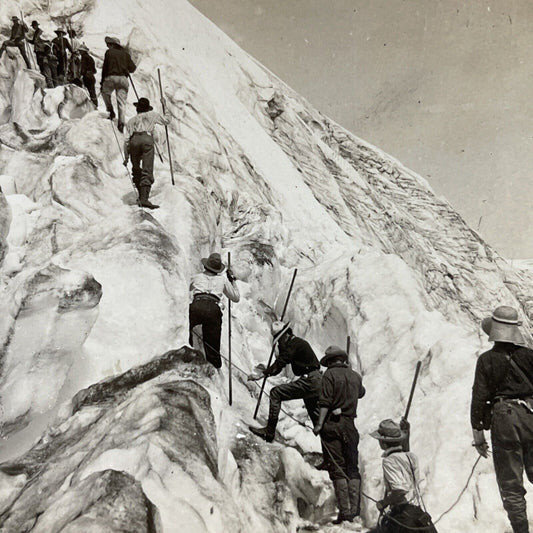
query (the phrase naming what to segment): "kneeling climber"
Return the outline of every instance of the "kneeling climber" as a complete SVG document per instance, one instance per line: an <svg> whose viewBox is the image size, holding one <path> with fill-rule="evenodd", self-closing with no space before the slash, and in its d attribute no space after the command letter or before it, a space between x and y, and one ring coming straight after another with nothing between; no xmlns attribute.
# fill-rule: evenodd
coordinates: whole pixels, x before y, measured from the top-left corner
<svg viewBox="0 0 533 533"><path fill-rule="evenodd" d="M168 125L171 117L165 112L163 116L154 111L147 98L141 98L134 105L137 110L137 115L128 121L126 128L124 151L124 165L127 166L129 156L132 162L133 181L139 193L139 206L154 209L160 207L149 201L150 190L154 182L153 170L154 162L154 145L153 132L156 125ZM165 108L165 99L160 99L164 110Z"/></svg>
<svg viewBox="0 0 533 533"><path fill-rule="evenodd" d="M202 258L201 262L204 266L204 271L193 276L190 286L193 299L189 309L189 344L193 347L193 328L198 325L202 325L202 338L207 361L217 368L222 366L220 351L220 345L222 322L222 311L224 307L221 296L226 295L231 301L238 302L241 298L231 269L227 270L226 277L222 276L225 266L219 253L213 253L207 258Z"/></svg>
<svg viewBox="0 0 533 533"><path fill-rule="evenodd" d="M309 343L301 338L294 336L289 323L274 322L272 326L273 343L278 345L279 354L275 361L258 376L250 375L247 380L254 381L279 374L287 364L291 364L292 372L299 378L294 381L273 387L270 392L270 404L268 422L266 427L260 428L250 426L250 430L256 435L270 443L274 440L275 430L281 409L282 402L297 399L303 399L307 411L314 424L318 419L318 402L322 378L319 361Z"/></svg>

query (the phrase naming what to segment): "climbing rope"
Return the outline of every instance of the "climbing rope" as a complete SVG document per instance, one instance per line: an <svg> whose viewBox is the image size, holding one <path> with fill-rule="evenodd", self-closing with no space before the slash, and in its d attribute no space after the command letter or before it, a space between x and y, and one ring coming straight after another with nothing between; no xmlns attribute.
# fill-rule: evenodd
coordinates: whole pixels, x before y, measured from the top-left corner
<svg viewBox="0 0 533 533"><path fill-rule="evenodd" d="M482 456L478 456L473 466L465 484L453 504L438 517L432 524L436 524L446 515L452 511L457 505L466 491L475 472L475 470ZM192 330L193 334L203 343L236 369L244 375L248 376L248 373L226 357L208 343L204 341L202 336L197 333L196 331ZM423 526L421 527L407 526L388 514L387 519L408 530L413 531L431 531L431 526ZM313 431L313 428L302 422L282 407L281 411L298 424L303 427ZM342 469L332 455L328 448L324 447L334 465L348 481L350 479ZM367 494L361 490L361 495L374 503L379 503L376 499ZM378 526L381 522L383 514L380 514ZM259 388L259 384L254 381L253 383ZM264 392L265 395L270 398L269 393Z"/></svg>

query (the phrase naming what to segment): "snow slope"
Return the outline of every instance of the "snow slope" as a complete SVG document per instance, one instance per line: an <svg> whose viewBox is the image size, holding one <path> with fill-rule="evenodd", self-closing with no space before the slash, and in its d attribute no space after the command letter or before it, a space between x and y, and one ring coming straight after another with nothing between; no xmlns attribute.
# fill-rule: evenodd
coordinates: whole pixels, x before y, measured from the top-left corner
<svg viewBox="0 0 533 533"><path fill-rule="evenodd" d="M106 510L78 508L87 495L117 484L130 506L147 498L145 522L157 531L249 531L293 531L306 520L318 520L333 509L327 476L310 468L320 447L310 432L285 416L278 426L283 445L258 443L244 429L252 420L255 389L235 370L235 405L227 407L227 367L219 374L198 364L158 372L92 407L69 402L80 389L148 362L187 343L188 282L210 251L230 251L243 299L233 307L233 361L247 373L267 358L272 308L280 312L293 268L299 268L288 316L296 333L309 340L318 353L331 344L343 344L352 336L352 363L362 371L368 392L360 407L361 456L365 491L378 498L382 492L379 449L368 434L383 417L401 417L416 360L424 361L412 411L413 449L418 452L424 473L424 499L434 517L454 502L474 461L467 411L476 355L488 346L479 329L479 320L498 304L516 305L529 326L533 289L531 274L513 269L473 232L446 201L435 196L426 182L390 157L331 122L250 57L184 0L68 0L31 0L21 4L29 19L37 18L48 33L68 17L101 64L105 34L116 34L130 49L138 68L134 76L137 91L158 104L157 68L161 68L165 94L173 119L169 132L177 185L171 186L164 137L158 139L166 163L156 163L155 201L163 207L151 213L137 209L112 126L101 111L92 111L85 91L72 86L44 90L41 75L21 69L21 57L10 51L0 62L0 183L5 194L0 194L0 323L3 460L39 465L1 479L0 525L7 531L81 531L97 515L111 532L113 497ZM507 526L490 463L483 462L463 500L439 523L442 532L503 531ZM190 382L201 411L185 430L167 423L182 407L172 405L168 388L181 395ZM44 514L27 514L26 498L41 498L28 481L34 474L47 496L38 501ZM21 3L3 0L0 21L6 26ZM190 472L178 467L191 451L211 448L210 457L195 456ZM60 442L53 455L36 453L44 443ZM365 502L365 522L370 525L376 517L374 506ZM164 426L173 445L162 446L158 430ZM295 401L291 412L304 421L304 409ZM59 518L63 497L73 511ZM204 440L194 441L194 428L201 428ZM104 439L113 424L118 438ZM43 441L27 452L44 431ZM82 525L73 522L82 511Z"/></svg>

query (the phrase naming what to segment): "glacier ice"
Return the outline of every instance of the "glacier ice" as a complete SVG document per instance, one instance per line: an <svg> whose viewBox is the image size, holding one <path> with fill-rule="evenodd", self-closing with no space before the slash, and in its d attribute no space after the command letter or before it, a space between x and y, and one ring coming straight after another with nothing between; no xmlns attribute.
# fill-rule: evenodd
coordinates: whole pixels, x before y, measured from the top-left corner
<svg viewBox="0 0 533 533"><path fill-rule="evenodd" d="M3 531L109 531L121 510L136 509L136 518L159 532L290 531L320 523L334 508L327 476L309 466L320 448L311 432L284 415L278 426L280 442L267 446L248 434L256 393L244 376L269 355L269 326L274 311L280 314L292 269L299 268L288 316L296 333L308 339L317 352L352 337L351 363L362 371L368 394L358 409L364 491L378 498L382 491L379 450L368 434L382 418L401 416L416 360L423 360L422 371L412 410L413 444L424 473L423 497L434 518L454 502L475 459L468 421L469 396L476 355L488 346L479 329L479 320L498 303L517 306L525 323L530 324L532 275L507 263L469 227L445 200L436 197L427 183L397 161L332 122L245 53L184 0L155 0L145 3L117 0L2 1L0 22L21 8L50 32L64 16L70 19L101 64L105 34L116 34L131 50L138 67L134 80L140 94L158 101L157 68L162 70L165 94L173 119L169 128L177 185L172 187L167 163L156 162L155 202L162 206L155 214L139 210L110 123L102 112L92 110L86 91L73 86L45 89L40 75L26 70L17 54L5 55L0 62L0 272L1 417L4 440L0 455L0 525ZM187 344L188 281L209 251L230 251L242 298L233 308L233 360L244 373L235 370L234 406L227 406L227 366L219 373L201 362ZM491 465L483 461L462 501L438 524L442 531L467 533L479 529L504 531L506 524ZM372 503L364 501L364 522L369 527L378 516ZM306 420L298 402L288 407L297 419ZM158 136L159 148L166 155L166 140Z"/></svg>

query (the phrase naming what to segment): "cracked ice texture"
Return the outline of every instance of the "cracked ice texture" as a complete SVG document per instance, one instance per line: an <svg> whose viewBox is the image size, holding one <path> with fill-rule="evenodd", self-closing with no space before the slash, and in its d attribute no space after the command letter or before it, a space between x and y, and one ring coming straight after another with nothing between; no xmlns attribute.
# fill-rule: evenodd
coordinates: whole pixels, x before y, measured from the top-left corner
<svg viewBox="0 0 533 533"><path fill-rule="evenodd" d="M382 418L401 416L416 360L423 359L423 368L412 411L413 449L418 453L425 478L423 491L429 509L435 517L455 499L475 458L470 444L468 406L476 355L487 346L477 322L499 303L517 306L527 326L532 316L532 279L529 273L514 270L471 230L447 202L435 196L426 182L394 159L340 128L243 52L185 1L61 1L26 2L21 6L49 32L61 15L70 16L101 65L105 34L116 34L129 46L139 67L134 78L138 91L158 104L157 66L161 68L167 102L174 117L169 129L177 183L171 188L168 166L156 163L155 199L163 208L150 214L137 211L110 122L88 108L87 94L73 86L43 91L38 75L20 72L21 57L0 61L0 97L7 106L0 121L0 173L14 179L16 194L7 194L13 213L1 288L0 346L8 346L0 389L7 396L12 432L29 422L28 430L14 433L1 453L11 458L36 437L60 403L91 383L149 361L152 357L187 342L188 279L209 251L230 250L243 297L233 308L234 361L247 372L269 354L269 324L274 308L279 314L293 267L300 269L287 315L296 333L307 338L318 353L330 344L344 344L348 333L352 338L351 362L362 369L369 394L360 404L361 458L366 493L381 496L379 450L368 434ZM302 517L319 517L324 508L323 476L316 485L299 452L280 454L299 481L276 483L277 450L240 436L238 428L249 423L254 402L242 375L237 372L234 408L226 407L224 375L204 385L210 390L223 482L231 485L233 497L248 497L254 506L256 531L269 531L264 515L281 531L291 531ZM505 519L489 462L484 462L462 502L440 524L447 531L504 530ZM87 308L85 297L63 317L57 296L32 314L17 316L19 298L39 272L48 272L59 294L70 272L84 272L103 287L98 306ZM283 417L279 426L282 439L304 454L320 449L309 432ZM182 494L190 516L203 515L209 502L194 497L202 479L177 476L172 487L185 483L189 494ZM125 444L115 449L123 467L139 480L134 449ZM233 523L231 513L222 508L207 525L199 523L197 531L217 531L216 524ZM0 5L0 18L5 24L20 3L8 0ZM172 515L170 490L156 502L178 521L180 514ZM71 315L76 336L68 339L60 322ZM68 440L57 464L64 464L76 439ZM161 405L148 403L143 413L157 417ZM36 391L34 367L47 377ZM370 524L376 515L371 504L364 509ZM250 470L247 484L239 482L239 472ZM295 402L293 413L304 421L305 415ZM32 384L21 395L18 380ZM26 297L38 300L40 293L31 288ZM168 146L159 135L159 147L164 155ZM285 484L291 488L283 508ZM102 472L114 466L102 460ZM305 495L298 508L295 494ZM57 347L60 357L48 357Z"/></svg>

